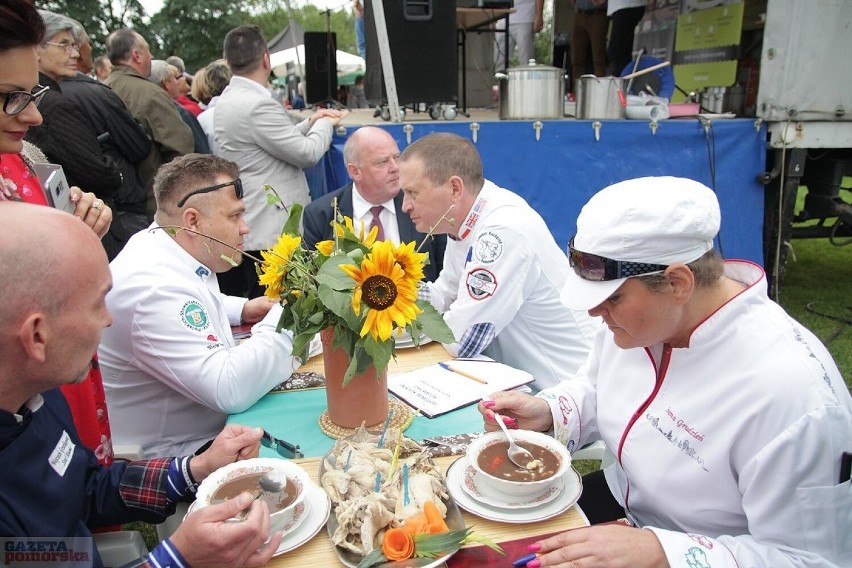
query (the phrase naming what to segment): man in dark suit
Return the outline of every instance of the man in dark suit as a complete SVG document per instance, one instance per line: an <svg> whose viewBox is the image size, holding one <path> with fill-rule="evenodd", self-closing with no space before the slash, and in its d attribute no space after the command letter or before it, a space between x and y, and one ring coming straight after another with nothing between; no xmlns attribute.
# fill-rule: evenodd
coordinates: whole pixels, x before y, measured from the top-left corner
<svg viewBox="0 0 852 568"><path fill-rule="evenodd" d="M356 232L363 226L366 232L376 223L380 223L384 239L400 243L415 241L418 245L427 239L420 251L428 253L430 263L425 267L424 276L427 281L434 281L442 269L446 238L444 234L428 236L417 231L409 216L402 211L402 196L399 183L399 149L393 137L381 128L366 126L359 129L348 139L344 147L344 159L349 174L354 182L316 199L306 206L303 216L303 245L307 248L313 248L317 242L333 238L331 223L334 217L333 199L337 198L337 206L341 214L352 218Z"/></svg>

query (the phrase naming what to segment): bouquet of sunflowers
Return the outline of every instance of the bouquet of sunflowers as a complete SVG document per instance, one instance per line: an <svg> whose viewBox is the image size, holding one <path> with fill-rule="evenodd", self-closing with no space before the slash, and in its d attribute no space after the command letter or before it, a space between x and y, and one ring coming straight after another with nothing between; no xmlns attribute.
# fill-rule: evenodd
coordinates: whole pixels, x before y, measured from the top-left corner
<svg viewBox="0 0 852 568"><path fill-rule="evenodd" d="M334 239L317 243L315 250L304 250L299 229L302 205L293 205L278 242L270 250L262 251L263 262L258 269L260 283L266 287L266 296L280 300L283 312L277 328L290 330L293 335L293 353L306 359L311 339L320 331L330 327L334 327L334 346L345 350L350 360L343 383L347 384L356 373L361 373L371 364L381 373L394 354L395 340L406 332L417 347L423 335L442 343L451 343L456 340L442 317L430 304L416 297L428 255L417 251L414 243L395 245L390 241L376 241L377 229L355 231L352 219L336 214L333 224Z"/></svg>

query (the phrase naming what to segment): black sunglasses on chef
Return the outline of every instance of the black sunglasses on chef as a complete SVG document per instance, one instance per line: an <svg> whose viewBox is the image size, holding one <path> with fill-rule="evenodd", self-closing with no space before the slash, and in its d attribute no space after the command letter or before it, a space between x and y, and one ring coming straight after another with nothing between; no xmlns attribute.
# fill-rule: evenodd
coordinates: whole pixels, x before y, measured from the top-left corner
<svg viewBox="0 0 852 568"><path fill-rule="evenodd" d="M570 265L578 276L588 281L607 281L664 271L668 267L664 265L626 261L620 261L580 251L573 247L574 239L572 236L568 246L569 258Z"/></svg>
<svg viewBox="0 0 852 568"><path fill-rule="evenodd" d="M242 182L240 178L235 179L235 180L211 186L198 189L189 193L180 200L177 204L178 208L182 207L190 197L199 194L207 193L233 185L237 199L242 199L244 194Z"/></svg>

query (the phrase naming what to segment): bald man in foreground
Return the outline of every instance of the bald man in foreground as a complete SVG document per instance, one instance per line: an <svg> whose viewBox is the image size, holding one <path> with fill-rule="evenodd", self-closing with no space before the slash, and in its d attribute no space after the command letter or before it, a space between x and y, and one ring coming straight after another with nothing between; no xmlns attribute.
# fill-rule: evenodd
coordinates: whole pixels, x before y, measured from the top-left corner
<svg viewBox="0 0 852 568"><path fill-rule="evenodd" d="M159 524L175 510L175 503L196 491L197 484L217 469L231 462L257 456L262 431L229 424L205 452L197 456L118 463L107 468L98 465L94 454L79 441L67 403L59 391L59 385L78 382L85 377L103 329L113 323L104 299L112 284L105 253L94 233L79 219L55 209L14 202L0 202L0 226L4 227L4 244L0 251L0 287L6 296L0 306L0 463L17 465L0 469L0 487L5 488L0 503L0 534L9 537L49 537L67 545L74 536L84 540L70 542L77 553L88 554L92 566L103 566L97 549L85 550L91 528L140 520ZM267 506L245 494L234 499L204 508L189 516L172 536L139 561L153 565L260 566L270 559L282 537L278 532L265 544L271 523ZM224 522L250 505L250 512L245 522ZM31 254L35 244L40 254Z"/></svg>

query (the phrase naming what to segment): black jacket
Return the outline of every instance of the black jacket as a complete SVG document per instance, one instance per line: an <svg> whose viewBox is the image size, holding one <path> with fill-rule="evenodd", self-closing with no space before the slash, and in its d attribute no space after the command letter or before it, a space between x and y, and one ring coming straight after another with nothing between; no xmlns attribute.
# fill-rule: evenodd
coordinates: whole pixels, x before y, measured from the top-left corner
<svg viewBox="0 0 852 568"><path fill-rule="evenodd" d="M138 164L146 158L151 150L151 142L143 127L138 124L120 97L107 86L79 72L74 78L64 80L61 85L63 94L79 106L98 138L102 151L118 165L123 177L121 187L113 197L117 211L130 211L145 214L146 187L139 175Z"/></svg>
<svg viewBox="0 0 852 568"><path fill-rule="evenodd" d="M182 119L192 131L194 144L196 153L208 154L212 153L209 146L207 136L197 119L191 112L175 101L175 105Z"/></svg>
<svg viewBox="0 0 852 568"><path fill-rule="evenodd" d="M76 102L65 96L57 83L43 73L39 73L40 84L51 87L39 104L39 110L43 117L43 124L29 129L25 138L44 152L51 162L62 166L65 175L70 185L80 187L83 191L92 192L102 199L112 200L122 184L122 176L117 164L112 158L103 154L95 131Z"/></svg>

